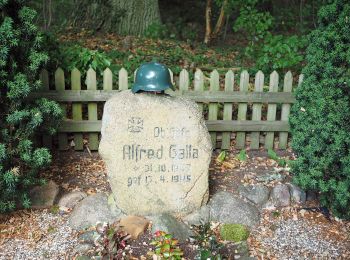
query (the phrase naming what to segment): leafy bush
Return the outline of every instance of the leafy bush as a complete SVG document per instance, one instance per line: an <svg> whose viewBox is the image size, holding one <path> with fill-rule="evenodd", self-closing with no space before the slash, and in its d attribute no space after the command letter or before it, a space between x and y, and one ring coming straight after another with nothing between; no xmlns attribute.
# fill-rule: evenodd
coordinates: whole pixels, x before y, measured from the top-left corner
<svg viewBox="0 0 350 260"><path fill-rule="evenodd" d="M41 49L43 38L38 32L37 28L33 23L36 15L35 11L25 6L28 1L2 0L0 4L1 11L0 40L0 154L0 213L12 210L19 204L27 208L31 206L27 191L31 186L42 182L38 176L38 171L50 163L51 156L48 150L43 148L35 148L33 142L36 133L43 132L54 133L61 115L61 110L57 103L43 99L38 99L32 102L27 98L31 92L41 87L38 72L47 61L48 57Z"/></svg>
<svg viewBox="0 0 350 260"><path fill-rule="evenodd" d="M274 70L280 70L291 69L301 65L300 64L304 59L304 55L300 52L305 47L306 41L297 36L292 36L274 35L268 34L265 39L262 45L258 50L256 63L256 67L267 72Z"/></svg>
<svg viewBox="0 0 350 260"><path fill-rule="evenodd" d="M350 219L350 140L349 136L350 130L350 69L350 2L343 0L337 0L321 8L319 12L319 27L310 34L310 44L307 49L307 64L303 71L305 75L305 80L295 93L297 102L292 108L292 113L290 118L291 130L293 137L292 146L297 156L295 162L291 164L295 182L304 189L310 189L320 192L321 204L330 208L338 216Z"/></svg>
<svg viewBox="0 0 350 260"><path fill-rule="evenodd" d="M98 50L91 50L87 48L82 47L78 45L69 46L65 47L60 51L61 59L61 66L66 70L70 71L74 68L79 69L84 79L89 67L95 70L97 74L102 75L104 70L111 65L111 61L104 51L102 52Z"/></svg>
<svg viewBox="0 0 350 260"><path fill-rule="evenodd" d="M269 12L259 12L256 7L258 0L250 0L241 6L239 15L235 22L233 27L234 31L240 31L240 30L245 32L250 42L251 46L263 39L266 35L273 24L273 18Z"/></svg>

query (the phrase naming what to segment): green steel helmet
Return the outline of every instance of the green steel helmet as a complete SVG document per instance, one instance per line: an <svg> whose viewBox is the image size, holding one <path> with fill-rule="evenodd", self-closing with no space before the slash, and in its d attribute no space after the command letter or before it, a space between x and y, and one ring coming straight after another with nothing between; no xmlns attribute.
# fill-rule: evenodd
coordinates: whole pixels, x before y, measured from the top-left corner
<svg viewBox="0 0 350 260"><path fill-rule="evenodd" d="M142 91L150 92L163 91L169 88L175 90L175 89L171 81L170 73L168 69L165 65L155 62L152 62L143 64L139 67L136 73L135 82L132 87L132 92L135 93Z"/></svg>

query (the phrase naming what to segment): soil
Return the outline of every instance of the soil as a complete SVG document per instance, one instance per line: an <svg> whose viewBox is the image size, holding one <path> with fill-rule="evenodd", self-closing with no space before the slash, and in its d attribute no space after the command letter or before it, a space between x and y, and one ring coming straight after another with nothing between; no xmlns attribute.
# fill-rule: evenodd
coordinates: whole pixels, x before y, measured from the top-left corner
<svg viewBox="0 0 350 260"><path fill-rule="evenodd" d="M306 225L322 226L320 234L324 234L324 239L336 242L342 250L343 257L349 256L350 240L348 236L350 232L350 222L342 221L332 217L330 222L321 212L304 211L297 205L286 208L263 212L261 224L251 232L248 242L251 256L255 256L259 259L278 259L277 256L284 252L285 248L279 250L263 241L268 241L274 236L274 232L283 221L294 220L308 221ZM238 194L237 190L240 185L254 184L258 182L258 177L267 175L277 171L288 181L292 180L288 170L278 166L277 162L269 158L265 150L246 151L246 160L242 161L238 159L239 150L233 149L227 152L225 160L221 162L217 159L220 153L214 151L209 173L210 196L223 190ZM62 193L79 190L91 194L102 192L111 192L107 179L105 165L97 153L66 151L53 154L53 162L51 167L44 171L43 177L54 180L61 187ZM137 240L129 242L129 251L124 251L134 259L144 259L152 247L150 243L153 235L148 231ZM9 224L9 219L14 219L12 223L17 223L16 218L20 220L36 211L18 211L10 216L0 217L0 225ZM186 259L193 259L197 253L196 246L192 243L182 243L180 245ZM229 243L224 246L221 253L229 259L234 259L237 247L234 243ZM281 150L276 152L279 157L293 160L294 156L291 150ZM20 232L14 232L12 238L26 238L31 231L27 226ZM311 201L302 207L312 207L318 205L317 201ZM268 186L273 186L279 181L275 180L264 184ZM217 238L220 242L220 237L216 229ZM2 235L0 231L0 247L1 245ZM313 254L307 256L313 258Z"/></svg>

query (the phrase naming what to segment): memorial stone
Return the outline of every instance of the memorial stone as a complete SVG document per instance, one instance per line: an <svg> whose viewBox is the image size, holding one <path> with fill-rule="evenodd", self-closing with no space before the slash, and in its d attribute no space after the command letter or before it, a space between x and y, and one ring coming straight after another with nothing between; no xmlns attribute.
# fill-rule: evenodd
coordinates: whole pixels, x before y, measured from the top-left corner
<svg viewBox="0 0 350 260"><path fill-rule="evenodd" d="M99 151L106 164L108 177L117 207L127 214L140 215L152 215L162 213L169 213L178 216L183 216L199 208L208 201L208 171L212 149L210 136L204 122L201 111L195 102L181 97L173 97L164 95L144 94L134 94L129 90L119 93L106 102L102 121L101 140Z"/></svg>

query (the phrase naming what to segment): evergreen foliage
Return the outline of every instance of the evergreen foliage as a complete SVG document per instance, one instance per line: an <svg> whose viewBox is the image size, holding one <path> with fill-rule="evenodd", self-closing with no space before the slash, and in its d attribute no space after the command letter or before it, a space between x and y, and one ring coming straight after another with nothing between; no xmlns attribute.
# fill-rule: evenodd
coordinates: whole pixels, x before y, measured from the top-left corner
<svg viewBox="0 0 350 260"><path fill-rule="evenodd" d="M27 7L25 0L0 0L0 121L0 213L15 209L19 205L30 208L30 201L26 191L33 185L42 182L38 177L38 171L50 162L51 156L48 150L44 148L35 148L33 144L34 135L39 131L45 131L49 133L54 133L62 113L57 103L42 98L30 103L27 98L31 92L41 87L38 73L48 59L47 55L40 50L43 39L34 23L35 11Z"/></svg>
<svg viewBox="0 0 350 260"><path fill-rule="evenodd" d="M305 79L301 86L297 88L296 93L297 103L293 106L290 121L293 138L292 146L298 158L292 165L292 170L295 176L295 182L304 188L320 192L321 203L330 208L338 216L350 219L350 3L345 0L336 0L320 9L319 14L319 27L311 33L309 46L307 50L307 64L303 71Z"/></svg>

